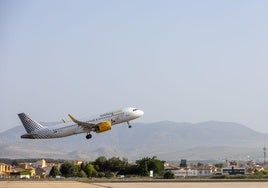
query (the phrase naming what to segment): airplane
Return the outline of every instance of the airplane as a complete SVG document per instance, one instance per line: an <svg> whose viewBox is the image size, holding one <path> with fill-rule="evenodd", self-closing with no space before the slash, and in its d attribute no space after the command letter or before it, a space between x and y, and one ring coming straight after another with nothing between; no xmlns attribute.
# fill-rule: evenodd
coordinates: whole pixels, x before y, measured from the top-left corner
<svg viewBox="0 0 268 188"><path fill-rule="evenodd" d="M22 135L21 138L26 139L40 139L59 138L73 135L83 133L87 133L86 140L92 138L91 132L101 133L105 131L111 130L113 125L122 123L127 122L129 128L131 128L130 121L140 117L145 113L143 111L136 108L128 107L123 109L101 114L87 120L78 120L70 114L67 114L72 121L67 121L63 120L63 122L58 124L54 126L49 126L49 127L42 125L29 117L27 114L23 113L18 114L19 117L27 133Z"/></svg>

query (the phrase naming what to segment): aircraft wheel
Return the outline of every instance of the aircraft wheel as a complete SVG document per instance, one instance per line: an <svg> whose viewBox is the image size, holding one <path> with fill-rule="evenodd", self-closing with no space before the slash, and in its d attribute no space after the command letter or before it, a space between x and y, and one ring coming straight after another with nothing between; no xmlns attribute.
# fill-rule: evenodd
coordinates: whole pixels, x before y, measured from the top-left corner
<svg viewBox="0 0 268 188"><path fill-rule="evenodd" d="M128 127L129 128L131 128L132 127L130 123L127 121Z"/></svg>
<svg viewBox="0 0 268 188"><path fill-rule="evenodd" d="M86 137L86 139L88 139L92 138L92 135L90 134L89 133Z"/></svg>

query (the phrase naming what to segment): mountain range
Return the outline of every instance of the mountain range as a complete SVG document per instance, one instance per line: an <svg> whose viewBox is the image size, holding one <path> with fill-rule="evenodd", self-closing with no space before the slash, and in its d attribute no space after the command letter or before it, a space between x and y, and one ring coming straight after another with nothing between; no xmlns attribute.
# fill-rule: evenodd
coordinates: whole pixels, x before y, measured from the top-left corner
<svg viewBox="0 0 268 188"><path fill-rule="evenodd" d="M268 142L268 134L257 132L243 125L237 123L213 121L197 123L179 123L167 121L152 123L133 123L132 129L123 124L113 126L112 130L99 134L93 134L93 138L88 141L85 137L85 133L63 138L34 140L21 139L20 136L25 133L24 127L21 125L0 133L0 158L41 158L68 159L95 160L98 156L115 157L124 157L132 161L145 157L149 157L156 156L160 159L171 161L179 161L180 159L197 160L216 160L221 161L226 159L237 160L246 160L248 159L263 160L263 148ZM49 126L56 123L45 123Z"/></svg>

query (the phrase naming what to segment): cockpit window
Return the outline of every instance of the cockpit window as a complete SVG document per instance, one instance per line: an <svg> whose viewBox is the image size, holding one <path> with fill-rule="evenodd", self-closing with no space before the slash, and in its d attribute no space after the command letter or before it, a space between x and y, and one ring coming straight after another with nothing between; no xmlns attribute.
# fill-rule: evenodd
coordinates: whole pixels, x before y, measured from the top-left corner
<svg viewBox="0 0 268 188"><path fill-rule="evenodd" d="M137 109L133 109L133 112L139 110Z"/></svg>

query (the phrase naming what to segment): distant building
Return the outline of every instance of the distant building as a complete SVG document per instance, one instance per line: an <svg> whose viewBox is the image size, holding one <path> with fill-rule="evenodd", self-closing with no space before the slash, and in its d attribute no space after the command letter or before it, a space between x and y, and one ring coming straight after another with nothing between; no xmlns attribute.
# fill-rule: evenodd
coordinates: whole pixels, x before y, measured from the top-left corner
<svg viewBox="0 0 268 188"><path fill-rule="evenodd" d="M74 160L73 163L75 165L80 165L84 162L81 160Z"/></svg>
<svg viewBox="0 0 268 188"><path fill-rule="evenodd" d="M48 166L50 167L45 167L43 168L39 167L35 169L36 173L36 176L41 178L45 178L49 176L50 170L51 172L52 167Z"/></svg>
<svg viewBox="0 0 268 188"><path fill-rule="evenodd" d="M178 170L171 170L174 174L176 177L180 177L195 176L210 176L211 174L211 170L203 170L205 169L200 170L196 170L188 169L190 170L185 169L182 169Z"/></svg>
<svg viewBox="0 0 268 188"><path fill-rule="evenodd" d="M195 176L210 176L212 174L212 170L208 168L197 168L195 169L171 169L171 173L172 171L176 177L180 177Z"/></svg>
<svg viewBox="0 0 268 188"><path fill-rule="evenodd" d="M233 167L222 168L222 174L235 175L241 174L245 174L245 170L246 172L245 168L239 168L232 166Z"/></svg>
<svg viewBox="0 0 268 188"><path fill-rule="evenodd" d="M180 167L182 168L186 168L187 166L187 160L186 159L182 159L180 163Z"/></svg>
<svg viewBox="0 0 268 188"><path fill-rule="evenodd" d="M266 170L264 168L264 167L257 165L252 168L252 173L255 173Z"/></svg>
<svg viewBox="0 0 268 188"><path fill-rule="evenodd" d="M47 167L46 162L43 158L42 160L36 161L37 162L33 163L33 167L38 168L38 167L42 168Z"/></svg>
<svg viewBox="0 0 268 188"><path fill-rule="evenodd" d="M46 161L46 166L49 167L57 166L57 164L55 163L47 163Z"/></svg>
<svg viewBox="0 0 268 188"><path fill-rule="evenodd" d="M36 172L36 176L40 178L41 176L41 178L45 178L46 176L46 172L43 168L39 167L38 166L35 170Z"/></svg>
<svg viewBox="0 0 268 188"><path fill-rule="evenodd" d="M19 163L18 166L19 167L23 169L28 169L28 163Z"/></svg>
<svg viewBox="0 0 268 188"><path fill-rule="evenodd" d="M11 165L3 164L5 163L0 163L0 178L2 178L9 177L11 172L12 172L13 169Z"/></svg>

